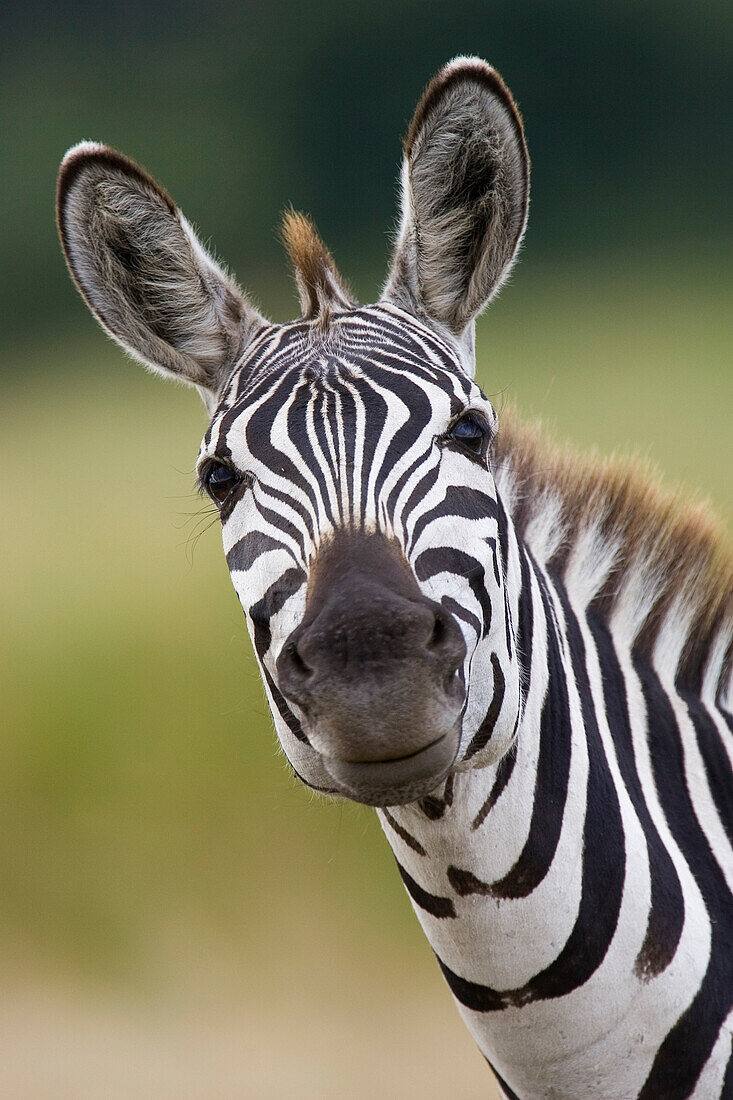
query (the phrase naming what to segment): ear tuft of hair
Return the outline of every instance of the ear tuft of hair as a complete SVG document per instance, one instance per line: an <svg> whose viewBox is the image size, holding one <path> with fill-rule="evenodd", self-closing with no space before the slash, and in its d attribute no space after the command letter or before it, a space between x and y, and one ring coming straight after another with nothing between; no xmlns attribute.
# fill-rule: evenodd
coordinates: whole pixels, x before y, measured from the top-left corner
<svg viewBox="0 0 733 1100"><path fill-rule="evenodd" d="M355 303L351 294L341 278L332 257L309 218L303 214L291 209L284 214L281 227L281 238L290 258L297 285L304 319L328 318L333 310L349 310Z"/></svg>

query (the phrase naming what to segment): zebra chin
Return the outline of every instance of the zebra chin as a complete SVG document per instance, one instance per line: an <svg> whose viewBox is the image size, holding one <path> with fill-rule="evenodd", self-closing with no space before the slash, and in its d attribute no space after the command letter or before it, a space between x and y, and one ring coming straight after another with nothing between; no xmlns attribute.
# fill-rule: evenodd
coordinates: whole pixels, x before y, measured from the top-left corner
<svg viewBox="0 0 733 1100"><path fill-rule="evenodd" d="M424 748L406 757L381 761L352 762L327 757L323 762L341 795L368 805L383 807L406 804L427 795L446 778L456 758L460 737L460 724Z"/></svg>
<svg viewBox="0 0 733 1100"><path fill-rule="evenodd" d="M376 807L387 807L407 804L428 795L446 779L456 760L460 741L461 723L459 719L453 727L420 749L408 755L380 760L347 760L312 750L316 757L307 763L301 762L295 767L296 773L302 781L323 793Z"/></svg>
<svg viewBox="0 0 733 1100"><path fill-rule="evenodd" d="M458 758L466 699L463 675L459 669L439 684L428 682L420 666L407 662L390 671L392 675L371 676L365 671L360 681L335 679L322 686L315 699L301 691L297 701L290 695L291 716L297 719L304 742L292 747L299 759L290 759L300 779L321 791L375 807L400 806L426 796L444 781ZM293 689L283 675L280 688Z"/></svg>
<svg viewBox="0 0 733 1100"><path fill-rule="evenodd" d="M366 677L361 685L337 683L332 685L327 707L312 708L295 705L301 733L308 744L298 745L297 759L291 759L297 775L307 784L321 791L372 806L384 807L402 805L424 797L444 781L457 759L461 738L465 696L462 675L452 676L449 684L437 685L424 684L416 668L411 690L401 675L386 684Z"/></svg>

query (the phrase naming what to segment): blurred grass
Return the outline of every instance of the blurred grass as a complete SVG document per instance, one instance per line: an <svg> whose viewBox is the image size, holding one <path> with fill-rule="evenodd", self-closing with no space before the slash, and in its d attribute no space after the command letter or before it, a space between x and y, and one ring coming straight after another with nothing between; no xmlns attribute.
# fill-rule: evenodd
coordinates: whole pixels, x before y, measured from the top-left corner
<svg viewBox="0 0 733 1100"><path fill-rule="evenodd" d="M7 698L11 735L4 743L6 791L2 874L7 885L3 909L7 921L28 936L53 943L93 970L113 959L115 967L156 943L156 925L169 921L171 904L205 912L208 920L238 925L244 910L257 921L267 916L260 899L274 893L292 898L317 870L306 865L311 846L294 820L311 814L311 797L295 788L278 757L243 620L229 585L215 529L192 550L190 512L200 512L203 503L191 492L193 460L205 423L195 395L149 383L116 362L117 352L99 343L100 375L32 383L4 407L3 442L11 469L9 508L24 521L13 534L3 595L4 621L12 623ZM325 865L339 847L344 808L328 806L320 831Z"/></svg>
<svg viewBox="0 0 733 1100"><path fill-rule="evenodd" d="M217 525L194 538L209 513L193 491L193 465L206 420L196 394L146 377L87 322L76 340L17 347L0 402L4 511L0 608L5 626L1 684L5 732L0 742L0 927L6 971L23 976L55 974L140 997L261 999L302 1015L304 990L372 1035L380 1003L422 993L461 1026L407 902L371 811L315 799L291 779L278 750L241 615L221 553ZM733 391L730 274L721 251L682 257L621 254L593 262L525 266L479 325L480 380L499 408L505 398L548 420L560 437L604 450L633 449L652 457L671 479L701 490L727 519L733 514ZM487 1080L478 1055L466 1071ZM455 1056L446 1031L446 1063Z"/></svg>

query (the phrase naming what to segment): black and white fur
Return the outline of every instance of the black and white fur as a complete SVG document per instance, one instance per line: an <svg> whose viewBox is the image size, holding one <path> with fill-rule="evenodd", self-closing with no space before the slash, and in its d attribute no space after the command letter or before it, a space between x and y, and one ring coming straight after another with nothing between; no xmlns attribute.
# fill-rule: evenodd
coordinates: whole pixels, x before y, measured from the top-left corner
<svg viewBox="0 0 733 1100"><path fill-rule="evenodd" d="M302 228L292 245L305 317L288 325L269 325L206 252L167 195L139 168L106 147L85 143L66 154L59 185L59 226L72 275L103 326L144 364L198 386L213 417L198 459L204 488L231 480L231 492L218 491L225 551L252 635L280 740L296 773L313 788L375 803L412 902L462 1014L509 1098L708 1098L733 1096L733 767L731 570L699 523L621 472L597 471L541 450L515 425L503 427L474 379L473 320L507 277L527 222L529 166L520 117L500 77L479 59L458 58L436 76L421 100L405 141L401 223L391 274L377 305L353 306L318 241ZM382 599L410 611L397 633L372 608ZM307 685L319 660L329 671L315 707ZM468 450L456 425L478 425L481 449ZM425 676L440 666L450 687L430 692ZM434 640L441 625L455 632L450 652ZM412 669L421 687L408 694Z"/></svg>

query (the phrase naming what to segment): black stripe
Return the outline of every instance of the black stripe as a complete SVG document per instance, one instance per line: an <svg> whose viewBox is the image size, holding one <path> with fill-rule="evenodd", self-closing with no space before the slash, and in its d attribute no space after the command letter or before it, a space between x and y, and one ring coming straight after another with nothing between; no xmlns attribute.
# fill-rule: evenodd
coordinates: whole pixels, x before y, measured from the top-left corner
<svg viewBox="0 0 733 1100"><path fill-rule="evenodd" d="M722 872L699 825L687 788L679 730L670 701L656 674L649 668L643 655L634 653L634 665L642 687L650 722L649 745L654 775L669 827L700 889L711 920L711 946L708 967L696 996L666 1037L656 1056L652 1069L639 1096L639 1100L652 1100L661 1096L674 1100L682 1100L690 1095L717 1039L723 1021L730 1010L733 987L733 924L730 895Z"/></svg>
<svg viewBox="0 0 733 1100"><path fill-rule="evenodd" d="M447 876L451 885L458 895L462 897L474 894L491 896L492 891L491 886L477 878L472 872L450 865L447 869Z"/></svg>
<svg viewBox="0 0 733 1100"><path fill-rule="evenodd" d="M413 488L402 509L403 516L409 517L416 507L428 494L433 488L439 479L440 473L440 464L436 462L428 468L426 472ZM426 464L427 455L423 454L421 460L422 465Z"/></svg>
<svg viewBox="0 0 733 1100"><path fill-rule="evenodd" d="M337 476L332 452L329 441L326 425L329 420L334 415L335 403L335 397L329 390L322 388L316 393L313 412L313 421L316 438L323 453L328 472L332 485L336 483Z"/></svg>
<svg viewBox="0 0 733 1100"><path fill-rule="evenodd" d="M529 833L523 849L515 864L494 887L496 897L515 898L528 896L544 878L553 861L561 832L569 779L571 755L571 722L566 679L567 673L561 653L549 597L540 578L540 597L544 605L547 636L548 683L540 719L539 750L536 768L536 783Z"/></svg>
<svg viewBox="0 0 733 1100"><path fill-rule="evenodd" d="M499 558L499 554L497 550L497 541L494 537L486 536L483 541L491 548L492 553L491 558L494 570L494 575L497 586L501 586L502 582L502 570L500 569Z"/></svg>
<svg viewBox="0 0 733 1100"><path fill-rule="evenodd" d="M375 452L382 433L381 429L387 418L387 403L383 395L364 379L356 379L352 384L363 406L365 422L363 443L361 455L361 515L363 520L367 499L367 493L370 477L375 465Z"/></svg>
<svg viewBox="0 0 733 1100"><path fill-rule="evenodd" d="M532 577L527 553L520 546L521 586L519 600L516 638L517 654L520 665L523 685L526 693L530 683L533 648L534 613Z"/></svg>
<svg viewBox="0 0 733 1100"><path fill-rule="evenodd" d="M416 521L411 537L411 544L416 544L425 527L435 519L449 516L474 520L490 517L495 519L497 514L496 502L491 496L473 488L453 485L447 488L442 501L426 512Z"/></svg>
<svg viewBox="0 0 733 1100"><path fill-rule="evenodd" d="M477 637L481 637L481 623L477 616L463 607L455 600L449 596L444 595L441 599L441 603L442 607L456 618L465 622L472 628Z"/></svg>
<svg viewBox="0 0 733 1100"><path fill-rule="evenodd" d="M379 306L366 307L358 313L364 317L367 326L376 326L380 333L386 335L395 346L405 348L417 355L420 361L425 363L423 347L427 346L438 359L442 368L455 371L455 359L454 354L443 341L438 338L435 333L423 330L411 331L402 318L396 317ZM367 328L367 334L370 340L374 334Z"/></svg>
<svg viewBox="0 0 733 1100"><path fill-rule="evenodd" d="M488 796L472 822L472 829L476 830L481 826L509 782L517 759L516 752L513 748L499 761L497 766L494 781Z"/></svg>
<svg viewBox="0 0 733 1100"><path fill-rule="evenodd" d="M293 364L297 364L302 355L303 349L307 347L312 329L307 322L298 321L286 326L273 326L267 338L257 345L241 371L237 392L237 405L240 405L241 399L245 397L248 404L255 402L273 384L273 375L276 380Z"/></svg>
<svg viewBox="0 0 733 1100"><path fill-rule="evenodd" d="M427 854L425 849L420 842L401 825L386 808L382 808L382 814L390 826L399 837L414 851L420 856L424 856Z"/></svg>
<svg viewBox="0 0 733 1100"><path fill-rule="evenodd" d="M505 679L497 655L493 652L490 657L494 676L494 692L487 713L465 752L464 760L467 760L484 748L490 739L502 708L505 692Z"/></svg>
<svg viewBox="0 0 733 1100"><path fill-rule="evenodd" d="M433 916L440 919L449 918L455 918L456 914L453 902L450 898L431 894L425 890L414 880L400 863L396 861L398 869L409 895L418 906Z"/></svg>
<svg viewBox="0 0 733 1100"><path fill-rule="evenodd" d="M263 676L269 688L275 705L280 715L292 734L302 743L310 745L309 739L303 730L301 724L290 709L263 663L260 665Z"/></svg>
<svg viewBox="0 0 733 1100"><path fill-rule="evenodd" d="M684 900L678 875L670 855L656 828L648 807L636 767L625 681L607 625L591 613L587 620L595 643L601 669L606 717L613 737L618 765L622 780L646 839L649 863L651 895L646 935L634 967L635 972L642 978L650 978L662 972L674 958L684 924Z"/></svg>
<svg viewBox="0 0 733 1100"><path fill-rule="evenodd" d="M520 672L525 698L529 692L533 646L534 614L532 578L528 557L523 547L520 546L521 582L516 640ZM517 758L516 750L512 748L501 760L497 766L494 782L488 796L472 822L472 829L475 830L481 826L511 779Z"/></svg>
<svg viewBox="0 0 733 1100"><path fill-rule="evenodd" d="M499 545L501 552L502 566L505 579L508 566L510 549L509 546L509 521L503 503L500 498L497 498L497 522ZM522 581L524 586L525 577L523 576ZM521 554L523 559L527 555Z"/></svg>
<svg viewBox="0 0 733 1100"><path fill-rule="evenodd" d="M462 978L438 959L449 986L461 1003L476 1011L484 1012L500 1010L509 1006L520 1007L534 1001L564 996L585 983L601 964L615 933L623 892L625 855L624 840L618 797L611 779L597 725L585 662L585 649L577 620L560 592L565 615L568 646L572 662L571 670L551 666L548 699L557 694L557 676L564 691L564 676L574 672L582 708L584 727L588 741L589 769L582 862L581 900L575 924L563 948L554 961L520 988L502 992ZM535 877L540 882L549 867L546 851L538 861L524 861L523 874L506 883L513 873L491 886L491 896L526 896L528 883ZM549 785L540 782L540 766L534 804L552 803L552 778ZM558 646L550 629L548 635L548 653ZM556 832L558 823L551 819L547 827ZM466 888L470 880L458 879ZM507 884L514 892L506 895ZM548 736L557 731L542 730ZM534 813L530 834L536 822ZM478 879L473 885L485 886ZM550 849L554 855L555 840Z"/></svg>
<svg viewBox="0 0 733 1100"><path fill-rule="evenodd" d="M279 549L283 549L290 552L290 548L284 543L261 531L253 530L236 542L226 554L226 559L230 571L245 571L251 567L258 558L268 551Z"/></svg>
<svg viewBox="0 0 733 1100"><path fill-rule="evenodd" d="M506 1100L520 1100L520 1098L508 1085L495 1068L487 1057L486 1060L491 1070L494 1075L501 1090L504 1094Z"/></svg>
<svg viewBox="0 0 733 1100"><path fill-rule="evenodd" d="M276 492L270 487L257 483L253 490L253 499L260 515L273 527L289 537L300 547L302 554L305 550L303 532L283 515L272 508L263 500L263 495L271 496L281 500L285 500L294 506L294 510L299 511L295 502Z"/></svg>
<svg viewBox="0 0 733 1100"><path fill-rule="evenodd" d="M711 716L702 702L688 691L682 690L680 695L687 705L694 728L699 749L704 763L707 782L719 817L729 842L733 845L733 769L717 728Z"/></svg>
<svg viewBox="0 0 733 1100"><path fill-rule="evenodd" d="M298 566L285 570L270 586L261 598L248 610L254 629L254 646L261 660L266 654L271 642L270 619L280 611L289 598L306 582L306 574Z"/></svg>
<svg viewBox="0 0 733 1100"><path fill-rule="evenodd" d="M405 381L420 389L423 397L427 399L426 386L436 387L451 395L453 391L453 377L455 373L455 364L450 373L426 363L413 346L405 351L391 347L385 351L385 345L372 345L367 348L365 358L368 362L370 370L380 371L385 385L394 390L396 385ZM405 404L410 408L410 401Z"/></svg>
<svg viewBox="0 0 733 1100"><path fill-rule="evenodd" d="M490 627L492 615L490 598L485 586L485 573L483 564L472 556L463 551L449 547L432 547L419 554L414 563L414 570L418 580L423 582L442 572L449 572L466 580L483 613L483 636L487 634Z"/></svg>
<svg viewBox="0 0 733 1100"><path fill-rule="evenodd" d="M384 482L395 466L416 444L423 426L429 422L432 414L432 408L429 397L415 379L404 373L385 372L380 366L380 356L369 355L369 380L383 387L403 403L409 414L406 420L397 430L389 441L374 483L374 498L379 499ZM421 448L424 462L427 453L425 448Z"/></svg>
<svg viewBox="0 0 733 1100"><path fill-rule="evenodd" d="M496 991L487 986L464 979L453 971L436 955L437 960L449 987L453 994L460 1003L474 1011L481 1012L499 1011L514 1004L512 992L506 993ZM516 1006L520 1007L527 1001L519 1001Z"/></svg>
<svg viewBox="0 0 733 1100"><path fill-rule="evenodd" d="M572 667L581 702L584 729L588 746L589 772L586 793L586 812L583 842L581 899L574 928L561 953L553 963L530 983L535 998L555 997L566 994L585 983L602 963L615 934L622 901L625 872L625 840L618 796L608 765L599 731L587 672L585 648L577 620L561 588L559 593L563 606Z"/></svg>
<svg viewBox="0 0 733 1100"><path fill-rule="evenodd" d="M345 474L345 485L347 505L347 516L341 516L342 522L349 522L349 517L353 516L354 490L354 483L353 476L354 466L357 416L356 403L353 391L336 375L331 381L332 388L338 399L338 403L341 415L343 442L343 451L341 458ZM341 494L339 494L339 508L342 509Z"/></svg>
<svg viewBox="0 0 733 1100"><path fill-rule="evenodd" d="M328 522L333 525L335 521L331 506L328 490L327 470L324 475L322 458L316 456L308 426L308 413L313 401L314 391L309 381L301 381L295 388L287 410L287 430L289 439L296 445L303 468L307 469L318 486L319 493ZM308 493L309 499L313 499L313 489L311 484L303 479L300 486ZM246 434L249 442L251 437L249 427Z"/></svg>
<svg viewBox="0 0 733 1100"><path fill-rule="evenodd" d="M285 401L300 382L300 372L291 372L282 379L280 384L251 414L245 428L245 436L249 450L270 470L275 471L306 496L313 508L316 504L313 488L308 479L301 474L301 469L292 458L274 445L271 439L272 426Z"/></svg>
<svg viewBox="0 0 733 1100"><path fill-rule="evenodd" d="M424 451L420 451L413 460L403 472L393 486L385 503L385 510L388 515L394 515L397 500L404 487L413 475L416 469L425 464L427 455Z"/></svg>

